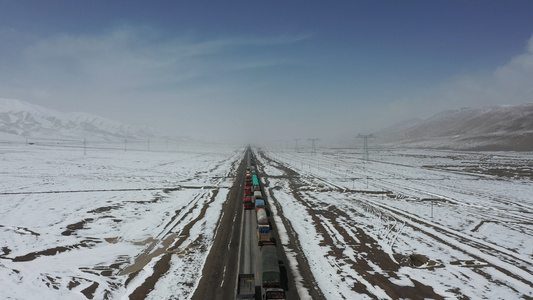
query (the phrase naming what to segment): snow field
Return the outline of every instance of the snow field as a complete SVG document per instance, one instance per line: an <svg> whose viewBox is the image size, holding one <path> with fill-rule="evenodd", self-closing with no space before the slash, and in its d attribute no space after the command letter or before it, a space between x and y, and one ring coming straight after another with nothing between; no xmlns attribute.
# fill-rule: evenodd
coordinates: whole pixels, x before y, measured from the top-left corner
<svg viewBox="0 0 533 300"><path fill-rule="evenodd" d="M244 153L242 148L229 146L190 148L179 152L119 151L90 151L85 155L77 149L9 145L0 147L0 160L3 166L0 176L0 280L5 288L0 291L0 298L32 299L36 298L61 299L87 299L86 294L98 299L106 297L117 299L126 297L151 274L160 256L155 256L144 264L134 267L142 271L125 288L125 282L129 275L120 273L138 263L136 259L141 255L155 255L172 236L178 237L185 226L198 217L204 206L208 205L205 216L192 226L187 239L178 247L185 250L184 256L174 255L169 273L183 279L183 284L172 284L170 289L159 285L155 298L171 298L174 294L189 295L193 292L213 238L223 203L233 182L231 175ZM219 192L210 204L214 188Z"/></svg>
<svg viewBox="0 0 533 300"><path fill-rule="evenodd" d="M521 170L520 164L531 164L531 159L520 153L489 154L469 153L454 153L417 150L389 152L373 161L365 162L347 153L308 154L274 149L264 149L266 156L301 174L299 179L304 185L298 193L311 207L335 207L349 215L348 219L338 218L338 223L351 236L351 227L357 226L375 239L383 250L387 251L392 258L394 253L418 253L426 255L437 263L435 268L425 269L401 267L391 282L399 285L412 286L413 279L430 286L442 296L453 298L463 295L473 298L510 299L533 295L530 286L533 279L526 270L531 267L532 231L530 220L532 216L530 192L532 188L532 182L523 178L503 178L489 174L474 174L463 168L449 171L450 166L473 164L481 157L502 168L506 165L513 165L512 170ZM308 211L296 202L290 194L290 187L279 179L269 178L270 183L277 187L273 193L284 209L284 214L298 234L301 244L319 284L325 295L350 299L353 295L348 294L331 282L331 278L323 278L324 274L337 274L341 277L360 278L349 270L340 268L337 262L326 263L329 249L327 245L319 246L321 239L315 230ZM321 222L336 247L344 247L343 255L348 259L353 260L354 255L365 255L347 249L342 237L327 218L321 217ZM376 195L365 193L350 193L349 190L390 191L388 195ZM484 252L476 249L475 244L499 251ZM431 201L421 201L426 198L434 200L433 219L431 215ZM472 261L476 267L464 266L463 261ZM379 298L387 299L387 295L381 295L379 291L374 291ZM486 264L502 267L499 271ZM514 275L503 274L501 270L509 271ZM270 172L279 176L280 170ZM380 272L379 267L374 265L375 272ZM464 239L474 244L464 244ZM350 287L344 280L343 285Z"/></svg>

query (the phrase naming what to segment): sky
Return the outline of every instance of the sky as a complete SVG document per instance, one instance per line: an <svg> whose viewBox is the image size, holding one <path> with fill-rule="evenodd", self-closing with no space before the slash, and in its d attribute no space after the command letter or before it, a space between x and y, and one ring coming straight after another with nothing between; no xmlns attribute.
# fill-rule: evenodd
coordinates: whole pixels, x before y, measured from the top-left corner
<svg viewBox="0 0 533 300"><path fill-rule="evenodd" d="M214 139L257 138L288 140L303 138L336 139L371 133L406 119L427 118L444 110L481 106L533 102L533 1L314 1L136 1L76 1L0 0L0 97L21 100L64 112L84 112L127 123L148 125L166 134Z"/></svg>

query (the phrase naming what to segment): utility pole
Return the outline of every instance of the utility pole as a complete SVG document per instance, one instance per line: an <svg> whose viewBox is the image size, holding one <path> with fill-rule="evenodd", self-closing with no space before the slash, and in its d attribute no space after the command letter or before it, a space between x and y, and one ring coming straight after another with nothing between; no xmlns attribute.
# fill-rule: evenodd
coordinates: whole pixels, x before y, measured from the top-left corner
<svg viewBox="0 0 533 300"><path fill-rule="evenodd" d="M299 153L297 152L299 152L298 143L298 141L301 139L294 139L295 143L295 152Z"/></svg>
<svg viewBox="0 0 533 300"><path fill-rule="evenodd" d="M356 137L359 138L363 138L364 140L363 156L363 160L364 160L368 161L369 159L368 138L374 138L376 137L372 134L368 135L362 135L360 134Z"/></svg>
<svg viewBox="0 0 533 300"><path fill-rule="evenodd" d="M317 141L320 139L316 138L310 138L312 139L308 139L312 142L312 153L315 154L316 154L316 150L315 141Z"/></svg>

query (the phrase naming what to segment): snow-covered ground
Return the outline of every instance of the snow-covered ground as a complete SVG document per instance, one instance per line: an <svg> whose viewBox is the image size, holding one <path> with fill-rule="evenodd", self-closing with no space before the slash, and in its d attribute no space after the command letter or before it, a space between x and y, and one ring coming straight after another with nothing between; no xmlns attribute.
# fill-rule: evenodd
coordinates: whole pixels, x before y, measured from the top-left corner
<svg viewBox="0 0 533 300"><path fill-rule="evenodd" d="M116 146L83 149L80 145L74 147L17 143L2 143L0 147L0 267L0 299L124 299L154 272L154 266L166 250L179 254L172 256L170 267L159 281L149 298L156 299L175 297L185 299L193 292L200 278L203 265L214 238L216 225L222 211L221 207L233 182L234 173L244 154L244 147L214 145L186 146L173 150L129 150Z"/></svg>
<svg viewBox="0 0 533 300"><path fill-rule="evenodd" d="M413 150L372 151L369 161L361 160L361 154L348 149L323 150L316 153L297 153L291 149L265 148L258 152L259 160L265 163L264 170L269 192L283 210L283 215L297 235L300 242L301 249L322 292L327 299L362 299L367 298L394 299L393 292L387 291L391 285L417 289L419 285L432 287L434 292L446 298L495 299L513 299L533 297L533 171L533 153L495 152L487 153ZM401 260L417 253L430 259L419 267L406 266ZM376 257L381 250L403 266L397 269L381 263ZM377 246L372 246L360 239L367 235L377 242ZM286 231L280 219L275 220L280 231ZM375 283L378 275L384 275L383 284ZM287 176L286 167L299 175ZM287 248L287 241L281 236L288 253L296 250Z"/></svg>
<svg viewBox="0 0 533 300"><path fill-rule="evenodd" d="M513 299L533 297L533 237L533 157L532 153L494 152L488 153L406 150L371 152L369 161L363 161L360 154L348 149L323 150L315 154L299 153L285 149L267 148L257 152L267 196L278 204L272 207L281 242L285 248L301 299L309 298L307 288L315 283L326 299L395 299L389 288L394 285L410 294L429 286L435 294L451 299L466 296L472 299ZM235 171L244 154L244 147L213 145L191 145L172 150L149 148L125 149L120 145L91 147L46 144L0 143L0 278L2 299L121 299L129 296L151 276L157 274L158 280L153 291L147 295L151 299L189 299L199 283L201 271L215 235L223 204L234 179ZM296 262L303 254L316 282L306 282ZM408 266L402 260L418 253L429 260L419 267ZM289 237L297 237L299 249L289 247ZM168 270L157 266L163 259L169 259Z"/></svg>

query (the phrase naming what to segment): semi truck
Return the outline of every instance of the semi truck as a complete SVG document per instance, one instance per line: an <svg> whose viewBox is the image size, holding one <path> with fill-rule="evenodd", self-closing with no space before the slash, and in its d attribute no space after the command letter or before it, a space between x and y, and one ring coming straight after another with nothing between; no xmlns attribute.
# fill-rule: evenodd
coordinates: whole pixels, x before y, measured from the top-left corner
<svg viewBox="0 0 533 300"><path fill-rule="evenodd" d="M282 300L286 300L286 297L285 292L283 289L279 288L269 288L271 289L266 289L264 294L263 297L264 300L270 300L275 299Z"/></svg>
<svg viewBox="0 0 533 300"><path fill-rule="evenodd" d="M258 225L257 230L258 241L258 245L261 246L265 243L270 243L271 241L271 232L270 227L267 223L267 225L261 224L263 225Z"/></svg>
<svg viewBox="0 0 533 300"><path fill-rule="evenodd" d="M252 196L252 193L251 186L247 185L245 187L245 195L248 196Z"/></svg>
<svg viewBox="0 0 533 300"><path fill-rule="evenodd" d="M269 223L268 218L266 212L267 211L263 208L259 209L258 208L256 212L257 216L257 225L268 225Z"/></svg>
<svg viewBox="0 0 533 300"><path fill-rule="evenodd" d="M257 175L253 174L255 175L252 175L252 184L255 186L259 186L259 181Z"/></svg>
<svg viewBox="0 0 533 300"><path fill-rule="evenodd" d="M260 199L264 198L262 196L262 195L261 191L255 191L253 192L254 200L254 201Z"/></svg>
<svg viewBox="0 0 533 300"><path fill-rule="evenodd" d="M251 197L244 197L243 201L244 209L247 210L251 210L253 208L252 201Z"/></svg>
<svg viewBox="0 0 533 300"><path fill-rule="evenodd" d="M255 299L255 278L254 274L239 274L238 277L238 282L236 298L237 300L242 299Z"/></svg>
<svg viewBox="0 0 533 300"><path fill-rule="evenodd" d="M265 201L262 199L260 199L256 198L255 200L255 204L256 210L260 208L265 208L266 210Z"/></svg>
<svg viewBox="0 0 533 300"><path fill-rule="evenodd" d="M281 285L280 280L280 271L276 251L276 247L274 243L270 243L268 244L264 244L261 250L261 262L262 282L262 286L264 289L275 288L280 288Z"/></svg>

